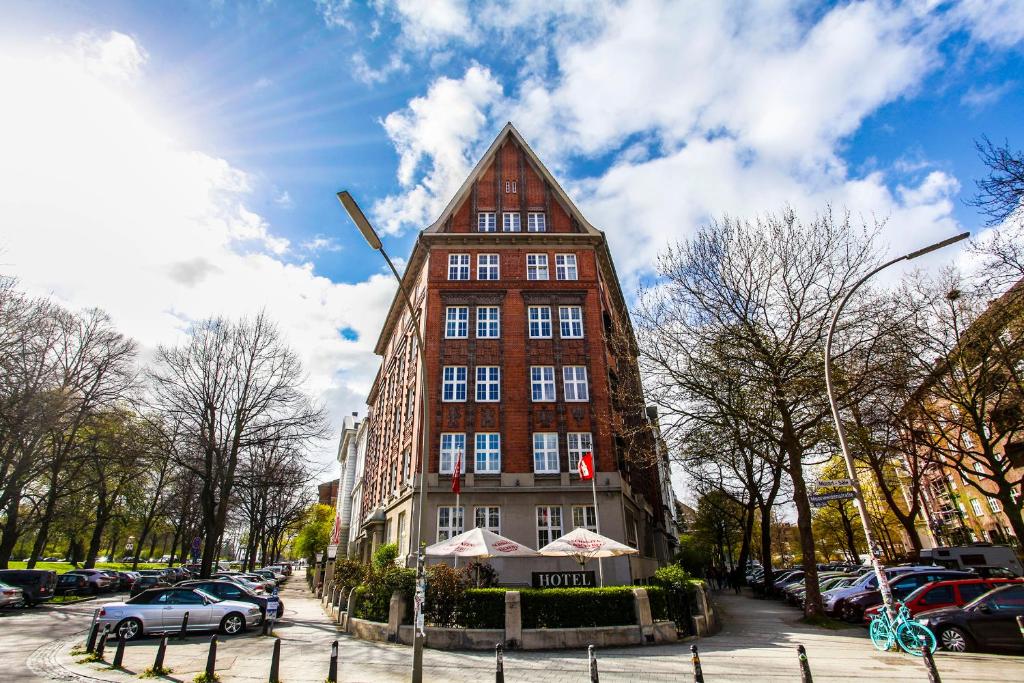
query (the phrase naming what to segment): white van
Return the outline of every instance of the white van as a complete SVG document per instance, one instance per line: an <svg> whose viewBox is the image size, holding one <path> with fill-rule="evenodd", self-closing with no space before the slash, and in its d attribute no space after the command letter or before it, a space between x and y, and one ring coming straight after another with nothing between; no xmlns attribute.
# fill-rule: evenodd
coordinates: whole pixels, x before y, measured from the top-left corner
<svg viewBox="0 0 1024 683"><path fill-rule="evenodd" d="M922 561L931 560L936 564L952 569L969 569L986 566L993 567L1004 567L1008 569L1016 576L1024 576L1024 568L1013 549L1007 546L979 543L966 546L942 547L921 550L920 555Z"/></svg>

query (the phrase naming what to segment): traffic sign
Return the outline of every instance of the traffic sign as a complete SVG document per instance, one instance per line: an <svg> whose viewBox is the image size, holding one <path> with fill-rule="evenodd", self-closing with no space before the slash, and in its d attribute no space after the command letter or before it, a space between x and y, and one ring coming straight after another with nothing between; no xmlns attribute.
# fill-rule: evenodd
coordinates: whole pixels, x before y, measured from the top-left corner
<svg viewBox="0 0 1024 683"><path fill-rule="evenodd" d="M833 493L814 495L809 496L810 503L815 506L819 506L829 501L836 500L846 500L855 498L855 493L852 491L843 491Z"/></svg>
<svg viewBox="0 0 1024 683"><path fill-rule="evenodd" d="M822 480L818 481L818 487L846 487L853 486L853 479L837 479L835 480Z"/></svg>

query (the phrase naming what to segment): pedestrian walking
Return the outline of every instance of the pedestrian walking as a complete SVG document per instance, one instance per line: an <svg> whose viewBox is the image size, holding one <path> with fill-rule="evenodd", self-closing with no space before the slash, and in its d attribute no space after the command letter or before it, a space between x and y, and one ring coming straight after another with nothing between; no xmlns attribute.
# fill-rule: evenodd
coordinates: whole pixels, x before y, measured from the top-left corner
<svg viewBox="0 0 1024 683"><path fill-rule="evenodd" d="M738 567L733 569L731 573L731 584L735 594L739 595L741 591L742 577L741 571Z"/></svg>

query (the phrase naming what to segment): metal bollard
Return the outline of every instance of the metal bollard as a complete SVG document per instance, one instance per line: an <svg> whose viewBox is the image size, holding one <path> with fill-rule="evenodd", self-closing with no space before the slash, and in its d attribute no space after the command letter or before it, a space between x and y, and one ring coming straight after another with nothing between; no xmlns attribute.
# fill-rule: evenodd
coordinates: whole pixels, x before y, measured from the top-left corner
<svg viewBox="0 0 1024 683"><path fill-rule="evenodd" d="M164 662L168 640L167 636L163 636L161 639L153 666L153 672L159 672L164 670Z"/></svg>
<svg viewBox="0 0 1024 683"><path fill-rule="evenodd" d="M329 666L329 670L327 679L327 683L336 683L337 679L338 653L338 641L336 640L332 642L331 655Z"/></svg>
<svg viewBox="0 0 1024 683"><path fill-rule="evenodd" d="M121 668L125 649L126 641L124 638L119 638L112 666L114 668Z"/></svg>
<svg viewBox="0 0 1024 683"><path fill-rule="evenodd" d="M96 608L94 611L89 629L87 633L85 647L86 645L86 651L91 653L95 643L95 638L94 631L98 618L100 608Z"/></svg>
<svg viewBox="0 0 1024 683"><path fill-rule="evenodd" d="M180 640L184 640L186 637L189 618L189 612L187 611L183 614L183 618L178 638Z"/></svg>
<svg viewBox="0 0 1024 683"><path fill-rule="evenodd" d="M1016 619L1022 638L1024 638L1024 616L1018 615Z"/></svg>
<svg viewBox="0 0 1024 683"><path fill-rule="evenodd" d="M269 678L269 683L280 683L279 677L280 655L280 645L281 643L280 638L275 638L270 671Z"/></svg>
<svg viewBox="0 0 1024 683"><path fill-rule="evenodd" d="M599 683L599 677L596 657L594 653L594 647L592 644L588 646L588 653L590 672L590 677L591 683Z"/></svg>
<svg viewBox="0 0 1024 683"><path fill-rule="evenodd" d="M813 683L812 675L810 670L805 648L802 644L797 646L798 657L800 666L801 679L801 683Z"/></svg>
<svg viewBox="0 0 1024 683"><path fill-rule="evenodd" d="M495 683L504 683L503 660L503 647L501 643L497 643L495 647L496 660Z"/></svg>
<svg viewBox="0 0 1024 683"><path fill-rule="evenodd" d="M922 659L926 668L929 683L941 683L941 679L934 661L927 637L922 635L920 639L922 651Z"/></svg>
<svg viewBox="0 0 1024 683"><path fill-rule="evenodd" d="M102 631L97 642L95 650L95 654L98 659L102 660L104 655L106 643L110 632L106 626Z"/></svg>
<svg viewBox="0 0 1024 683"><path fill-rule="evenodd" d="M207 679L213 681L215 674L218 639L216 635L211 637L205 672Z"/></svg>
<svg viewBox="0 0 1024 683"><path fill-rule="evenodd" d="M94 623L90 631L86 646L86 653L90 654L94 652L97 638L99 634L100 626L99 624Z"/></svg>
<svg viewBox="0 0 1024 683"><path fill-rule="evenodd" d="M700 660L697 647L696 645L691 645L691 657L694 673L694 683L704 683Z"/></svg>

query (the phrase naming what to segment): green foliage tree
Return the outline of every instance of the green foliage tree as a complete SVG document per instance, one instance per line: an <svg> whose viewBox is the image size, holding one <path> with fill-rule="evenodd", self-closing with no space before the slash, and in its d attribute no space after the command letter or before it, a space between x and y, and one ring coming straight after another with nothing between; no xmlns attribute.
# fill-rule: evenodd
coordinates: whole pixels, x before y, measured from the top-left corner
<svg viewBox="0 0 1024 683"><path fill-rule="evenodd" d="M295 542L295 552L313 562L317 553L326 551L330 538L335 511L330 505L315 504L310 507L306 515L305 521L300 530Z"/></svg>

